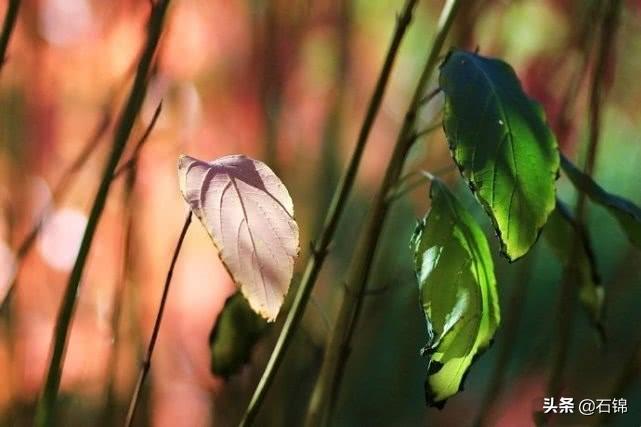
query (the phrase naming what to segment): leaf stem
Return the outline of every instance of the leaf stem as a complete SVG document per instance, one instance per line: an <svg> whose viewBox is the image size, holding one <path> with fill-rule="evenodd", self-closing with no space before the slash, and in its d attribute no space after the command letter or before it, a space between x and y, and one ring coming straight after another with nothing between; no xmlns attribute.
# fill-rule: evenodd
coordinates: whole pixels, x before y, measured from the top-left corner
<svg viewBox="0 0 641 427"><path fill-rule="evenodd" d="M0 70L6 61L6 51L17 20L18 13L21 1L19 0L9 0L0 37Z"/></svg>
<svg viewBox="0 0 641 427"><path fill-rule="evenodd" d="M48 426L54 424L55 414L55 405L61 378L65 350L79 288L84 269L95 233L107 199L112 181L112 177L124 150L135 120L145 97L149 72L162 31L169 0L159 0L153 6L149 20L147 40L138 64L136 76L125 106L119 120L114 134L112 150L104 171L88 220L75 263L63 296L54 331L52 348L50 361L43 390L37 405L35 422L36 426Z"/></svg>
<svg viewBox="0 0 641 427"><path fill-rule="evenodd" d="M241 422L240 426L247 426L252 425L294 334L300 322L314 285L334 236L356 177L362 155L375 119L380 108L390 75L402 40L411 21L413 10L419 0L406 0L402 13L398 18L396 28L382 67L350 160L345 173L342 177L334 194L320 235L310 255L302 280L298 287L295 297L273 351L261 378L256 388Z"/></svg>
<svg viewBox="0 0 641 427"><path fill-rule="evenodd" d="M376 196L354 257L346 285L348 289L344 294L335 325L327 347L321 368L308 410L306 424L313 427L328 425L338 395L345 365L350 351L350 344L361 308L371 267L387 213L391 204L387 196L398 180L402 171L406 155L413 142L414 129L417 112L421 105L425 90L431 76L438 63L438 57L461 1L457 0L447 0L443 8L427 60L408 108L381 186Z"/></svg>
<svg viewBox="0 0 641 427"><path fill-rule="evenodd" d="M144 382L149 372L151 364L151 360L158 336L167 299L170 285L174 270L175 265L188 229L191 223L192 215L191 209L189 210L177 242L171 261L166 278L160 303L156 316L152 333L145 357L142 363L137 382L131 400L125 424L128 427L132 426L133 420Z"/></svg>

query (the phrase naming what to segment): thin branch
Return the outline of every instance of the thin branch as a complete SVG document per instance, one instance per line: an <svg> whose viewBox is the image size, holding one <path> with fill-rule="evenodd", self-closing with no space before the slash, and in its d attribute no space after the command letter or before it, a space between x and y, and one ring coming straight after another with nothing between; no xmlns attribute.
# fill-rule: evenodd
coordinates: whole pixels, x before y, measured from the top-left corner
<svg viewBox="0 0 641 427"><path fill-rule="evenodd" d="M397 21L397 25L388 50L363 122L352 156L345 172L333 196L323 228L316 245L310 256L301 282L297 290L295 297L273 351L262 376L256 388L241 422L240 426L248 426L253 423L295 332L298 327L313 288L345 208L347 200L353 186L363 152L375 119L380 108L387 85L401 42L411 21L413 11L418 0L406 0L403 11Z"/></svg>
<svg viewBox="0 0 641 427"><path fill-rule="evenodd" d="M6 61L6 53L10 39L16 23L21 1L19 0L9 0L3 24L2 31L0 35L0 71Z"/></svg>
<svg viewBox="0 0 641 427"><path fill-rule="evenodd" d="M143 385L151 366L151 360L158 336L167 299L171 281L173 274L175 265L188 229L191 223L192 216L191 209L187 215L176 245L171 261L164 285L161 299L150 340L145 357L142 363L139 375L130 404L125 424L128 427L132 426L133 420L138 402L141 395Z"/></svg>
<svg viewBox="0 0 641 427"><path fill-rule="evenodd" d="M78 292L84 269L98 224L106 203L112 181L112 176L119 162L146 94L149 72L162 32L164 20L170 0L159 0L151 12L148 27L147 39L137 69L136 77L114 133L113 148L107 163L91 210L73 269L63 296L54 331L51 356L44 386L37 406L35 424L40 427L54 425L56 400L60 383L66 346Z"/></svg>
<svg viewBox="0 0 641 427"><path fill-rule="evenodd" d="M415 141L426 135L431 133L441 128L443 123L439 122L437 123L432 125L422 130L414 132L412 136L412 140Z"/></svg>
<svg viewBox="0 0 641 427"><path fill-rule="evenodd" d="M451 166L444 167L432 173L424 170L416 172L417 171L409 173L399 179L399 183L390 192L388 196L388 202L393 202L423 184L427 181L431 181L438 177L453 171L457 169L456 165L449 165ZM400 184L408 180L412 176L417 176L420 178L404 186L404 189Z"/></svg>
<svg viewBox="0 0 641 427"><path fill-rule="evenodd" d="M441 90L440 86L435 88L431 91L424 97L420 100L419 106L422 106L428 103L436 96L441 92Z"/></svg>
<svg viewBox="0 0 641 427"><path fill-rule="evenodd" d="M350 344L361 310L371 268L390 204L387 197L389 191L397 182L402 171L407 153L413 142L412 138L417 114L420 107L424 91L436 67L439 55L459 6L462 2L458 0L447 0L443 8L427 60L408 108L381 186L376 196L352 262L347 282L350 292L344 292L338 316L329 341L307 414L307 425L313 427L324 426L329 423L338 396L346 362L350 352Z"/></svg>
<svg viewBox="0 0 641 427"><path fill-rule="evenodd" d="M156 123L162 110L162 100L161 100L155 110L151 121L136 145L132 153L130 158L118 167L115 171L113 175L113 179L117 179L121 174L127 171L136 166L139 158L140 153L144 145L155 126Z"/></svg>

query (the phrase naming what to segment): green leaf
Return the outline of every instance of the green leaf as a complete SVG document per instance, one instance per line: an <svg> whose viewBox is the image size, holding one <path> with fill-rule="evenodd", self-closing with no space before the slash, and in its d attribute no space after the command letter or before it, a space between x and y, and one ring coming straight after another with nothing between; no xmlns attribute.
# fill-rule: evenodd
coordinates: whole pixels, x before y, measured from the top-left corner
<svg viewBox="0 0 641 427"><path fill-rule="evenodd" d="M586 309L590 319L597 329L602 339L604 338L603 317L604 299L605 295L598 271L588 231L577 222L566 205L557 198L557 205L544 228L543 235L555 254L561 261L565 267L573 269L573 276L579 287L579 298ZM580 245L573 249L574 241L578 237ZM577 253L572 254L575 248Z"/></svg>
<svg viewBox="0 0 641 427"><path fill-rule="evenodd" d="M563 155L561 164L566 175L577 189L587 195L591 200L607 209L610 214L614 216L632 244L637 248L641 250L641 209L629 200L610 193L606 191L595 182L587 175L582 172Z"/></svg>
<svg viewBox="0 0 641 427"><path fill-rule="evenodd" d="M526 254L536 241L542 228L555 205L555 181L558 175L559 155L556 140L546 123L542 108L525 94L513 69L505 62L462 51L452 51L441 66L439 84L445 95L444 118L443 124L453 157L467 183L490 217L500 239L502 252L511 262Z"/></svg>
<svg viewBox="0 0 641 427"><path fill-rule="evenodd" d="M427 320L428 342L421 352L429 357L428 376L425 384L427 404L441 407L447 399L461 390L464 378L474 360L489 346L500 321L500 314L493 263L486 238L479 226L470 215L440 181L434 180L431 185L432 207L427 216L418 224L410 243L413 252L416 272L419 284L421 303Z"/></svg>
<svg viewBox="0 0 641 427"><path fill-rule="evenodd" d="M253 348L266 329L268 324L261 316L254 312L240 292L236 292L226 300L224 307L217 318L209 338L211 354L211 370L213 374L227 378L231 375L235 374L249 361Z"/></svg>

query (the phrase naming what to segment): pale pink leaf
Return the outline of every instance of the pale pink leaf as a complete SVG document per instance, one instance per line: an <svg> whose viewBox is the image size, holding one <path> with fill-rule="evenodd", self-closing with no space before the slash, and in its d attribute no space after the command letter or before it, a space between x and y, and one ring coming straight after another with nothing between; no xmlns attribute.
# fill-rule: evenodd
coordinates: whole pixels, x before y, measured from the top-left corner
<svg viewBox="0 0 641 427"><path fill-rule="evenodd" d="M242 155L229 155L210 162L201 161L188 156L181 156L177 164L181 191L192 211L200 220L208 232L219 252L219 256L232 277L255 311L270 321L274 320L282 304L292 278L294 262L299 250L299 230L293 215L293 203L284 185L267 165Z"/></svg>

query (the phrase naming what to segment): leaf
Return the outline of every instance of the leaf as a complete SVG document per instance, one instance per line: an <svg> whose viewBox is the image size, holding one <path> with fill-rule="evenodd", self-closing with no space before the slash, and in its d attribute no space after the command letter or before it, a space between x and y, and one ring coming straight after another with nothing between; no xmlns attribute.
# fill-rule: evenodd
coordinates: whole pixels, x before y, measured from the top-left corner
<svg viewBox="0 0 641 427"><path fill-rule="evenodd" d="M514 261L526 254L533 245L555 204L555 181L558 175L559 157L556 140L545 121L542 108L526 96L513 69L505 62L462 51L452 51L441 66L439 84L445 95L444 119L443 124L452 155L468 185L491 218L501 242L501 251L510 261Z"/></svg>
<svg viewBox="0 0 641 427"><path fill-rule="evenodd" d="M557 205L544 228L543 235L555 254L566 268L573 268L574 277L579 287L579 298L586 309L590 319L597 329L602 339L604 339L603 314L605 294L598 271L588 231L577 222L566 205L557 198ZM576 247L577 252L572 255L574 240L577 236L580 240L580 245Z"/></svg>
<svg viewBox="0 0 641 427"><path fill-rule="evenodd" d="M637 248L641 250L641 209L629 200L607 192L588 176L582 172L563 155L561 164L566 175L577 189L587 195L593 202L598 204L607 209L610 214L614 216L632 244Z"/></svg>
<svg viewBox="0 0 641 427"><path fill-rule="evenodd" d="M247 301L241 293L237 292L226 300L224 307L218 316L209 338L211 354L211 370L213 374L226 378L239 372L242 367L249 362L252 351L259 339L267 329L268 323L252 310Z"/></svg>
<svg viewBox="0 0 641 427"><path fill-rule="evenodd" d="M421 303L426 317L428 332L428 342L421 353L430 357L426 385L426 398L429 405L442 407L447 399L462 389L463 380L473 362L490 344L500 321L500 312L493 264L487 240L480 227L443 184L435 179L431 185L432 206L430 212L417 226L410 244L414 257L415 269L419 284Z"/></svg>
<svg viewBox="0 0 641 427"><path fill-rule="evenodd" d="M293 215L293 203L283 183L265 164L241 155L229 155L208 163L186 156L180 156L178 163L178 169L181 192L192 210L207 230L219 252L220 258L252 308L269 321L274 321L282 304L292 278L294 262L299 250L299 230Z"/></svg>

